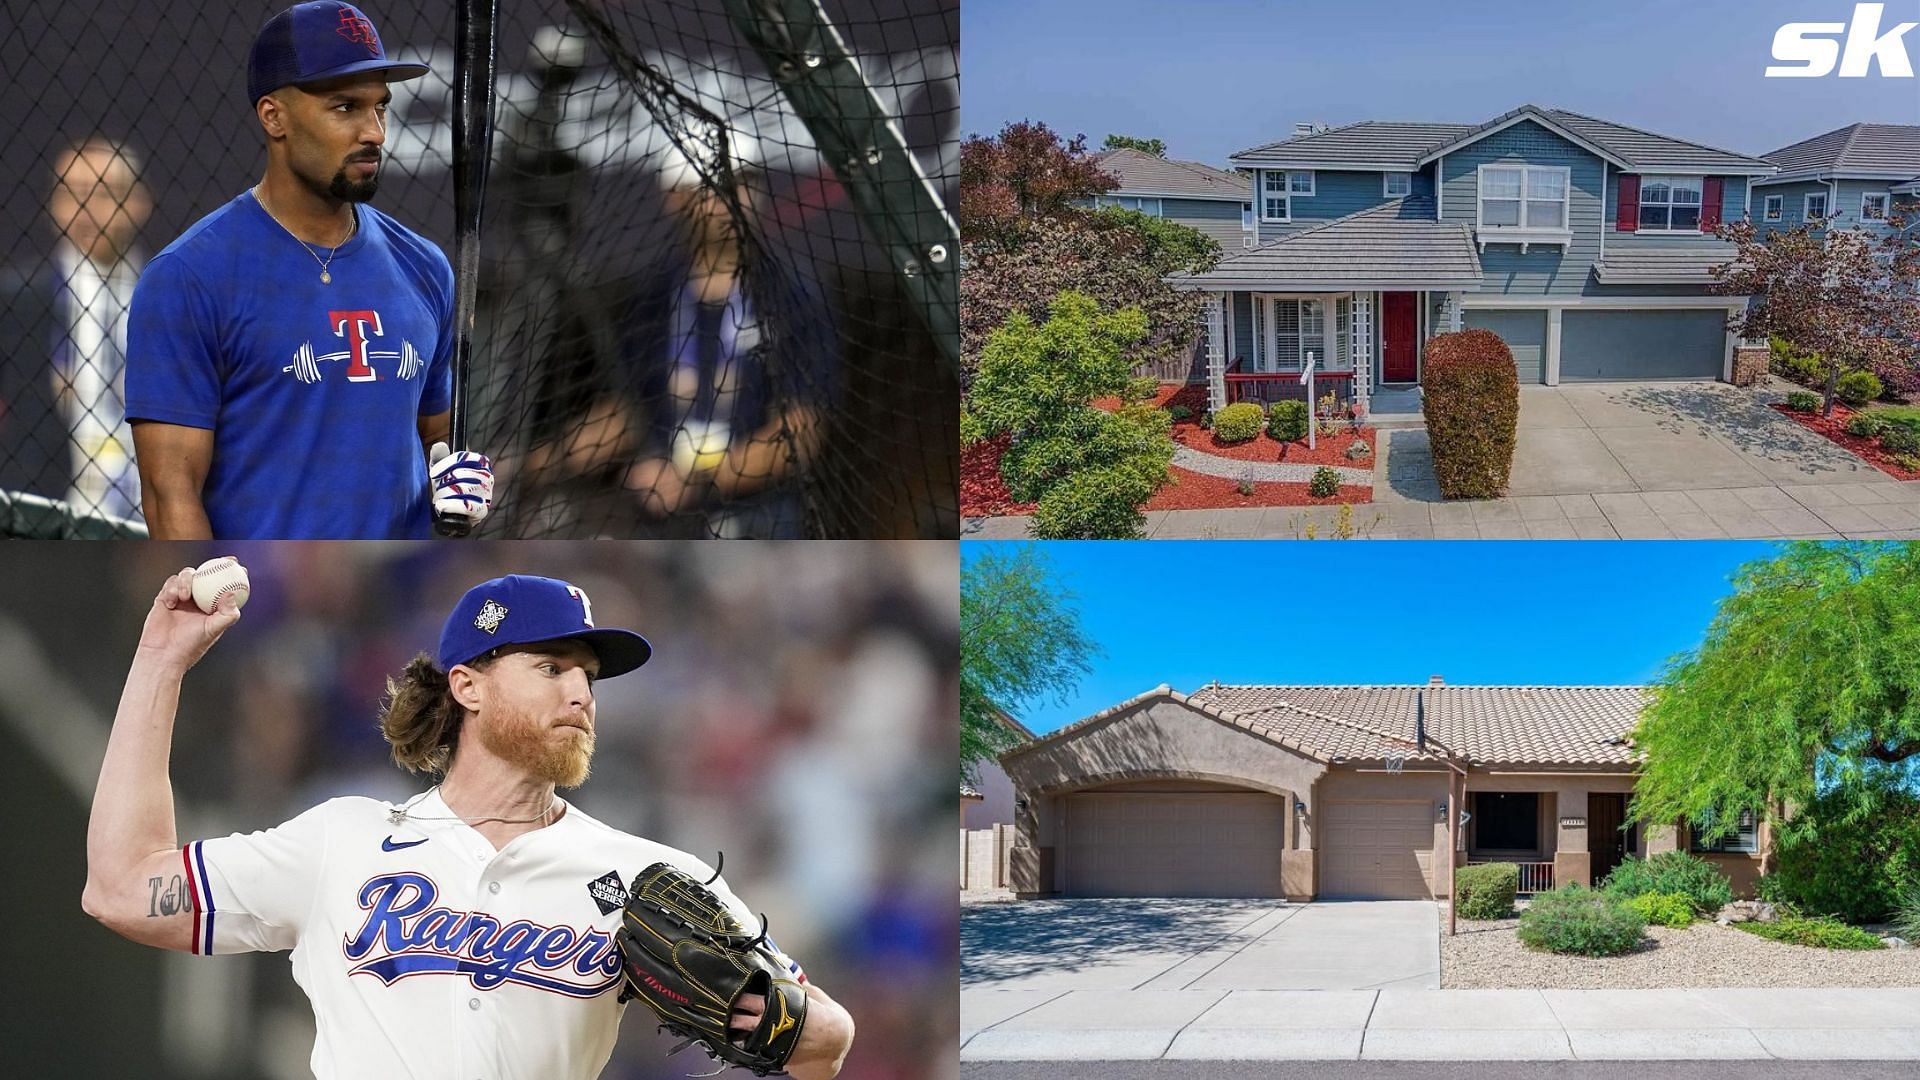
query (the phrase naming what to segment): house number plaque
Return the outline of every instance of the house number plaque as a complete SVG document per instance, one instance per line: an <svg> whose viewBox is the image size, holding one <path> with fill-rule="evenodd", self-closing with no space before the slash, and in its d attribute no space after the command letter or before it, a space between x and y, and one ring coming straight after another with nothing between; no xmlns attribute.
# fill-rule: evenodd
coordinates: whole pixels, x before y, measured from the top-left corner
<svg viewBox="0 0 1920 1080"><path fill-rule="evenodd" d="M1562 817L1560 820L1560 826L1564 828L1583 828L1587 826L1587 819L1584 817Z"/></svg>

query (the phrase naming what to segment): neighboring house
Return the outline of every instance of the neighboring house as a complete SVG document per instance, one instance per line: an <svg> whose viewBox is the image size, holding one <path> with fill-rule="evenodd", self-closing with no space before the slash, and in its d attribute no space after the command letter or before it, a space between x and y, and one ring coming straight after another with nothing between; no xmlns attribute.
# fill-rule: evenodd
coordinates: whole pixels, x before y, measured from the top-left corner
<svg viewBox="0 0 1920 1080"><path fill-rule="evenodd" d="M1012 782L1003 768L996 762L990 760L977 765L976 785L962 785L962 828L968 830L988 829L997 824L1011 824L1015 819L1015 794ZM1031 742L1035 737L1034 733L1004 711L997 714L1003 726L1023 742Z"/></svg>
<svg viewBox="0 0 1920 1080"><path fill-rule="evenodd" d="M1732 838L1703 850L1687 827L1622 828L1636 776L1635 752L1626 739L1645 702L1645 687L1446 686L1438 678L1426 686L1207 686L1190 695L1161 687L1001 755L1019 795L1011 875L1018 895L1427 899L1448 894L1447 809L1452 778L1460 776L1461 846L1456 865L1487 861L1518 862L1524 891L1599 881L1624 858L1686 847L1719 866L1741 896L1751 894L1768 831L1747 817Z"/></svg>
<svg viewBox="0 0 1920 1080"><path fill-rule="evenodd" d="M1174 285L1208 293L1208 379L1213 407L1246 397L1267 399L1292 393L1305 355L1314 355L1325 386L1364 401L1377 387L1416 385L1421 379L1424 341L1443 330L1482 326L1501 335L1512 348L1523 384L1591 380L1732 377L1735 343L1725 320L1746 298L1712 295L1710 267L1729 260L1733 247L1709 235L1717 223L1746 215L1750 180L1776 171L1767 161L1556 109L1527 105L1480 125L1363 121L1241 151L1230 162L1250 175L1258 246L1226 254L1212 272L1172 277Z"/></svg>
<svg viewBox="0 0 1920 1080"><path fill-rule="evenodd" d="M1141 212L1195 228L1217 242L1223 251L1236 251L1253 244L1253 211L1247 175L1194 162L1170 160L1130 148L1095 153L1092 160L1120 186L1095 198L1096 206L1116 206Z"/></svg>
<svg viewBox="0 0 1920 1080"><path fill-rule="evenodd" d="M1885 221L1897 207L1910 219L1920 210L1920 125L1855 123L1762 155L1779 169L1779 173L1753 182L1752 218L1763 234L1795 227L1815 217L1829 217L1834 227L1885 230Z"/></svg>

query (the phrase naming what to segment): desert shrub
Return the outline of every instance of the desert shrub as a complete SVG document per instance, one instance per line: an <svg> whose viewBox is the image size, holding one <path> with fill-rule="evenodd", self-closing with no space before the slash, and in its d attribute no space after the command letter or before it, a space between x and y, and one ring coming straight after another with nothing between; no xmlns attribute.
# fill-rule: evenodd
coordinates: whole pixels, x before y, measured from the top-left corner
<svg viewBox="0 0 1920 1080"><path fill-rule="evenodd" d="M1920 888L1907 893L1900 901L1892 917L1893 928L1896 934L1911 943L1920 942Z"/></svg>
<svg viewBox="0 0 1920 1080"><path fill-rule="evenodd" d="M1332 467L1320 466L1312 475L1309 482L1309 494L1316 498L1328 498L1337 494L1340 486L1340 476Z"/></svg>
<svg viewBox="0 0 1920 1080"><path fill-rule="evenodd" d="M1874 412L1859 412L1850 416L1845 423L1846 434L1864 438L1875 438L1882 434L1888 426L1885 420Z"/></svg>
<svg viewBox="0 0 1920 1080"><path fill-rule="evenodd" d="M1508 487L1515 447L1518 410L1518 382L1513 357L1506 343L1489 330L1475 329L1438 335L1427 344L1424 380L1423 407L1436 477L1442 496L1449 499L1486 498L1503 495Z"/></svg>
<svg viewBox="0 0 1920 1080"><path fill-rule="evenodd" d="M1267 433L1275 439L1282 441L1295 441L1307 437L1309 421L1309 411L1305 401L1283 400L1273 404L1269 410L1267 420Z"/></svg>
<svg viewBox="0 0 1920 1080"><path fill-rule="evenodd" d="M1660 893L1647 893L1623 901L1625 906L1641 916L1647 924L1676 928L1684 928L1694 921L1695 913L1689 897L1680 894Z"/></svg>
<svg viewBox="0 0 1920 1080"><path fill-rule="evenodd" d="M1872 371L1856 370L1847 372L1839 376L1835 389L1836 396L1850 405L1858 407L1876 399L1881 395L1883 388L1881 381Z"/></svg>
<svg viewBox="0 0 1920 1080"><path fill-rule="evenodd" d="M1854 923L1879 921L1897 908L1902 897L1920 890L1920 800L1890 779L1863 806L1858 797L1836 789L1817 796L1796 818L1810 827L1809 838L1779 844L1774 877L1777 896L1810 913L1835 916Z"/></svg>
<svg viewBox="0 0 1920 1080"><path fill-rule="evenodd" d="M1687 897L1697 914L1710 916L1732 900L1731 887L1726 877L1710 863L1686 852L1672 851L1657 854L1645 859L1627 858L1607 876L1600 889L1617 901L1652 894L1681 895Z"/></svg>
<svg viewBox="0 0 1920 1080"><path fill-rule="evenodd" d="M1251 402L1242 402L1229 405L1219 411L1214 417L1214 434L1221 442L1232 443L1244 442L1257 436L1261 430L1263 417L1261 405Z"/></svg>
<svg viewBox="0 0 1920 1080"><path fill-rule="evenodd" d="M1886 948L1885 943L1871 933L1830 918L1786 917L1775 923L1746 922L1730 924L1739 930L1772 940L1804 946L1846 950L1872 950Z"/></svg>
<svg viewBox="0 0 1920 1080"><path fill-rule="evenodd" d="M1905 426L1888 426L1879 438L1881 447L1889 453L1898 454L1909 454L1920 453L1920 434Z"/></svg>
<svg viewBox="0 0 1920 1080"><path fill-rule="evenodd" d="M1520 941L1529 947L1552 952L1591 956L1614 956L1630 951L1641 939L1646 925L1644 918L1607 895L1575 883L1549 892L1537 894L1527 910L1521 914L1517 934Z"/></svg>
<svg viewBox="0 0 1920 1080"><path fill-rule="evenodd" d="M1814 412L1821 408L1822 400L1820 395L1806 391L1795 391L1788 394L1785 403L1788 409L1800 412Z"/></svg>
<svg viewBox="0 0 1920 1080"><path fill-rule="evenodd" d="M1474 920L1504 919L1511 916L1517 890L1519 871L1517 865L1510 863L1489 863L1461 867L1455 871L1454 886L1457 914L1462 918Z"/></svg>

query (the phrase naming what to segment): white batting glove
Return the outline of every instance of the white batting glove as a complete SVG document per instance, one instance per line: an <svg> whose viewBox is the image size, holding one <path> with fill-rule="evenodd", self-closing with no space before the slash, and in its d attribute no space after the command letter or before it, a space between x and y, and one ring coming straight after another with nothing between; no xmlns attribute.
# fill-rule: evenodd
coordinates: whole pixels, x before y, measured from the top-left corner
<svg viewBox="0 0 1920 1080"><path fill-rule="evenodd" d="M486 456L472 451L450 453L448 443L436 441L429 456L432 460L429 472L432 511L436 517L447 516L466 517L471 525L477 525L489 514L494 479L490 461Z"/></svg>

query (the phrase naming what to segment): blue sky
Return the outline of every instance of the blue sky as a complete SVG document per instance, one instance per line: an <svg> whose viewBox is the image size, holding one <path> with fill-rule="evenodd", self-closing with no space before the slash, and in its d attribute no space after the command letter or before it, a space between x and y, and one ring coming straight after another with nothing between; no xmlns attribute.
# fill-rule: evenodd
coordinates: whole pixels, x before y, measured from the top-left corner
<svg viewBox="0 0 1920 1080"><path fill-rule="evenodd" d="M1165 139L1171 156L1225 165L1229 153L1289 136L1295 122L1347 123L1367 118L1478 123L1528 102L1559 107L1756 156L1854 121L1920 124L1920 84L1886 76L1765 79L1774 32L1785 22L1848 22L1855 0L1626 0L1573 4L1483 0L1346 0L1312 3L1241 0L965 0L962 9L962 131L989 135L1014 119L1042 120L1067 135L1084 131L1095 148L1109 131ZM1920 0L1888 0L1881 29L1920 18ZM1920 28L1906 34L1907 51L1920 67Z"/></svg>
<svg viewBox="0 0 1920 1080"><path fill-rule="evenodd" d="M1343 543L1203 541L1044 543L1057 582L1076 596L1084 628L1105 650L1068 700L1023 702L1014 712L1034 731L1047 732L1165 682L1184 692L1216 679L1228 683L1415 683L1439 673L1450 683L1629 684L1651 680L1670 656L1698 644L1738 566L1774 553L1775 545L1758 542L1441 542ZM961 545L963 562L1014 544L971 540Z"/></svg>

